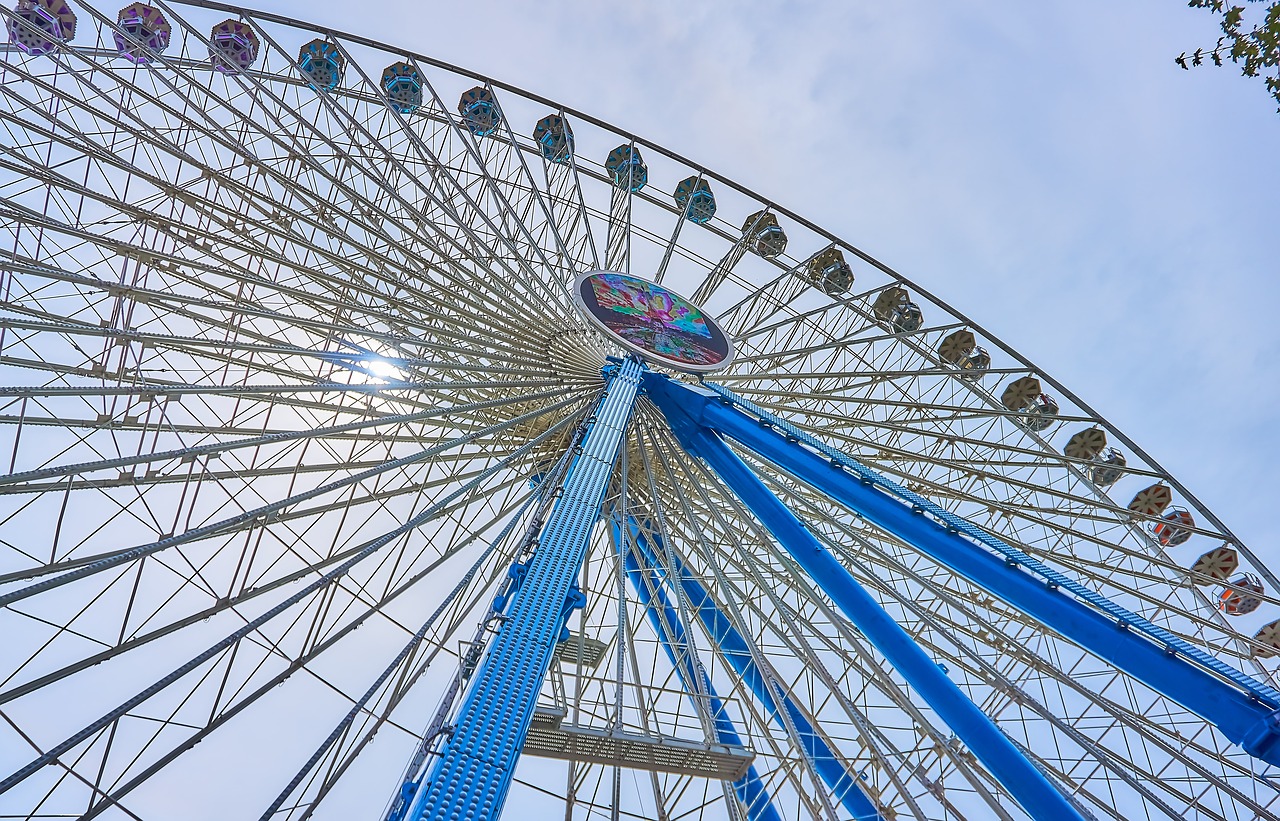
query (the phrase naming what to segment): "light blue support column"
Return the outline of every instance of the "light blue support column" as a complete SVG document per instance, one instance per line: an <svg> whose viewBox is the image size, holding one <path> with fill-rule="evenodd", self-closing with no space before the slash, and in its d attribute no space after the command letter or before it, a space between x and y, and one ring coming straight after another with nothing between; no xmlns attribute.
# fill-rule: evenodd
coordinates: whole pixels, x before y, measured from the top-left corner
<svg viewBox="0 0 1280 821"><path fill-rule="evenodd" d="M651 590L644 577L644 572L654 568L646 555L647 545L640 550L648 566L642 567L633 551L627 549L619 525L613 522L614 541L623 559L628 578L645 608L649 620L691 700L697 699L697 684L700 680L708 698L718 741L725 745L744 746L741 738L705 673L696 667L688 657L680 659L677 648L686 642L685 632L677 611L659 585L660 577L654 579ZM735 791L746 808L749 821L782 821L755 767L751 765L745 775L734 784ZM639 544L639 536L632 522L631 531Z"/></svg>
<svg viewBox="0 0 1280 821"><path fill-rule="evenodd" d="M703 585L691 575L677 557L675 568L686 596L699 619L716 642L719 652L738 674L777 725L785 728L786 724L767 680L757 666L747 641L718 607ZM876 807L825 740L816 730L794 700L784 694L783 706L815 769L840 803L851 814L853 821L879 821L882 817ZM659 543L657 552L650 545L643 531L633 519L629 524L645 570L654 571L661 580L668 577L661 561L661 543L657 534L652 537ZM636 564L636 557L627 553L628 571ZM641 583L638 578L633 578L638 590ZM659 588L658 594L665 596Z"/></svg>
<svg viewBox="0 0 1280 821"><path fill-rule="evenodd" d="M1119 605L837 451L716 386L717 395L663 378L647 379L645 384L661 407L679 407L681 414L738 442L801 481L815 487L988 592L1041 622L1047 627L1215 725L1225 737L1259 759L1280 767L1280 692L1226 664L1178 636ZM761 418L753 419L724 401L750 407Z"/></svg>
<svg viewBox="0 0 1280 821"><path fill-rule="evenodd" d="M574 586L633 408L644 366L630 358L618 366L607 369L608 387L564 480L563 493L552 508L538 546L527 565L522 585L506 606L507 618L477 671L457 717L455 728L414 802L409 818L421 821L491 821L501 813L563 622L567 604L577 591Z"/></svg>
<svg viewBox="0 0 1280 821"><path fill-rule="evenodd" d="M1084 821L1071 803L933 661L900 626L713 431L701 423L699 394L669 379L651 378L645 383L651 398L664 414L682 446L695 456L701 457L851 621L1032 817L1041 821Z"/></svg>

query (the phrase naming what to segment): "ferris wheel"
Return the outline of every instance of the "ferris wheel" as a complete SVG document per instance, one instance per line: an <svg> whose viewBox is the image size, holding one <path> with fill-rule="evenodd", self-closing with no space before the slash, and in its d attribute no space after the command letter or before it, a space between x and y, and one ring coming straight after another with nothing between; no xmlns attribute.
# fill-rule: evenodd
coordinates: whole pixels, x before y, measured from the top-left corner
<svg viewBox="0 0 1280 821"><path fill-rule="evenodd" d="M203 1L96 8L78 0L21 0L2 11L9 40L0 60L0 534L0 817L366 819L1247 819L1280 817L1280 692L1269 659L1280 653L1276 578L1189 490L1064 386L928 290L798 215L668 150L521 89L400 49L273 15Z"/></svg>

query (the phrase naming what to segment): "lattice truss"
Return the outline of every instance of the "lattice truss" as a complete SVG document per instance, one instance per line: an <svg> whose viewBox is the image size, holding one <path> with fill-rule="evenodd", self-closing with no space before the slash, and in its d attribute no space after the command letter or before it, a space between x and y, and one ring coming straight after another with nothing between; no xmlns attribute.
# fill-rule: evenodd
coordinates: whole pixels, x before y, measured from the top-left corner
<svg viewBox="0 0 1280 821"><path fill-rule="evenodd" d="M489 608L529 549L576 431L598 400L610 346L580 319L566 287L578 273L606 267L658 280L703 302L735 339L739 358L714 380L1245 672L1271 683L1270 591L1256 614L1229 620L1217 606L1231 574L1195 561L1220 546L1274 590L1277 581L1219 521L1136 445L1005 343L863 252L742 187L586 116L413 54L275 17L201 4L155 4L174 31L168 49L137 62L120 57L116 11L77 4L75 38L37 56L11 45L0 56L0 455L0 763L7 774L44 755L53 760L0 795L0 813L46 817L341 817L378 812L436 715L446 720L499 622ZM745 639L775 701L790 703L887 819L1025 818L1023 811L708 469L682 451L657 408L641 398L578 583L587 603L568 619L509 803L527 817L745 818L730 783L752 765L783 817L848 818L840 796L821 776L802 727L762 702L698 614L711 606ZM1279 803L1268 772L1202 721L814 491L743 451L769 486L1050 778L1095 818L1274 818ZM1161 543L1162 511L1131 510L1129 498L1158 483L1192 516L1186 545ZM216 71L210 31L229 16L256 34L252 67ZM1063 454L1070 437L1093 428L1125 453L1116 481L1099 484L1096 457ZM1059 405L1042 431L1002 398L1010 384L1032 375ZM317 37L342 56L341 82L330 90L299 71L299 47ZM993 351L990 364L964 371L938 351L961 330ZM383 67L404 62L420 84L418 105L389 105ZM487 131L452 101L471 88L485 89L499 112ZM903 287L922 318L916 327L885 314L881 295ZM760 213L786 229L785 251L760 255ZM552 114L570 126L571 139L534 139L534 123ZM731 720L743 744L716 745L716 721ZM853 284L822 278L834 250ZM606 165L615 146L644 165ZM710 605L696 602L680 574L695 579Z"/></svg>

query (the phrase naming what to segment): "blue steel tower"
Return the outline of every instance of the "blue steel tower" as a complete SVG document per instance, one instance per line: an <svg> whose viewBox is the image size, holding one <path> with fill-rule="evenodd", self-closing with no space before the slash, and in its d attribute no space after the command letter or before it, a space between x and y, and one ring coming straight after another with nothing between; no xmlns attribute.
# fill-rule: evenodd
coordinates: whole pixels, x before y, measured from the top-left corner
<svg viewBox="0 0 1280 821"><path fill-rule="evenodd" d="M845 813L856 819L883 819L883 813L792 700L775 687L777 681L700 580L664 548L650 518L603 505L638 398L642 392L666 421L681 449L711 470L784 551L1034 819L1084 819L1088 813L969 697L732 448L730 441L899 539L1208 721L1246 752L1270 764L1280 764L1280 692L1224 664L1170 632L1055 570L722 386L711 383L696 385L646 367L643 360L699 370L717 369L733 357L733 349L714 321L660 285L613 272L597 272L577 278L573 292L586 317L635 353L604 368L605 391L568 457L550 514L529 560L512 566L509 585L495 605L505 616L426 778L407 780L388 819L488 819L500 816L557 643L568 638L568 616L585 602L575 584L596 522L612 519L612 538L680 681L691 697L707 697L716 709L715 741L741 748L741 738L702 669L678 653L693 617L776 722L803 740L805 757ZM734 782L734 791L749 818L778 818L766 785L752 766ZM667 589L687 600L693 615L673 609Z"/></svg>

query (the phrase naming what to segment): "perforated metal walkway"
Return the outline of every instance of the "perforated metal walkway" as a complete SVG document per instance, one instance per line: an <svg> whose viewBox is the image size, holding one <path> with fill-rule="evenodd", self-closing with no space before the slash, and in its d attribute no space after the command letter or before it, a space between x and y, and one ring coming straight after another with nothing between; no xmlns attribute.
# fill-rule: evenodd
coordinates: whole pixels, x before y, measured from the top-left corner
<svg viewBox="0 0 1280 821"><path fill-rule="evenodd" d="M531 727L525 741L523 753L547 758L617 766L632 769L682 774L726 781L737 781L746 773L755 756L754 752L747 748L628 733L616 733L600 729L536 720Z"/></svg>

